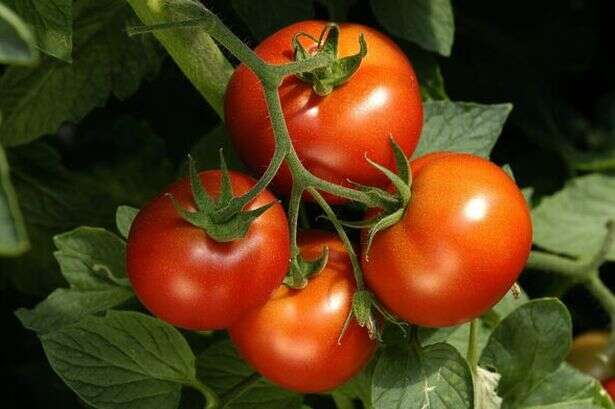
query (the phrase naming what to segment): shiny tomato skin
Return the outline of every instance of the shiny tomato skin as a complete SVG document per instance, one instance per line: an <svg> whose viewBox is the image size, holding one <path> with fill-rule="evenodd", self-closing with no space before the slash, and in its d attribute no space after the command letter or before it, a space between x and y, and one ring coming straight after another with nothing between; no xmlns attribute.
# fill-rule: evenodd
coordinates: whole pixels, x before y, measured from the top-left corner
<svg viewBox="0 0 615 409"><path fill-rule="evenodd" d="M526 262L531 248L532 234L531 217L525 198L512 179L500 168L487 160L468 154L441 152L421 157L411 163L413 175L411 202L400 222L390 228L376 234L369 254L365 254L365 238L363 247L362 264L367 284L386 307L401 318L411 323L429 327L446 327L466 322L485 312L501 299L516 281Z"/></svg>
<svg viewBox="0 0 615 409"><path fill-rule="evenodd" d="M409 157L417 145L423 121L422 105L418 81L411 65L403 52L388 38L372 28L357 24L341 24L339 56L354 55L359 49L358 36L363 33L367 42L367 54L360 66L348 82L334 89L328 96L320 97L312 91L311 85L293 76L285 79L279 90L282 105L292 142L297 153L305 167L319 177L348 187L348 180L374 186L387 186L388 179L366 162L365 157L394 169L394 160L389 141L391 135ZM227 89L225 101L225 121L235 147L245 163L258 174L264 172L270 162L274 149L274 140L262 88L256 76L245 65L240 65L233 74ZM255 52L268 63L279 64L291 62L293 58L291 42L295 33L304 32L318 37L326 23L322 21L304 21L289 26L273 34L256 47ZM275 191L288 196L291 188L291 175L285 164L278 173L272 185ZM343 203L343 198L326 196L330 203ZM301 41L307 47L311 46L310 41Z"/></svg>
<svg viewBox="0 0 615 409"><path fill-rule="evenodd" d="M284 388L304 393L312 393L330 390L344 383L361 370L374 353L376 342L370 339L366 329L360 327L353 318L339 346L338 339L350 309L355 286L349 259L346 251L340 240L332 234L318 231L307 231L300 236L299 243L302 253L306 259L318 258L324 244L328 245L330 252L328 264L321 272L310 278L306 287L300 290L290 289L283 285L278 288L267 304L249 313L230 328L230 336L243 358L265 377Z"/></svg>
<svg viewBox="0 0 615 409"><path fill-rule="evenodd" d="M170 186L164 193L155 198L140 211L132 224L127 245L127 272L136 295L146 308L159 318L176 326L193 330L209 330L226 328L248 310L266 302L272 292L280 284L288 270L289 250L289 234L286 215L282 206L278 202L253 222L244 238L226 243L219 243L210 238L204 231L183 220L176 211L167 193L171 193L184 208L193 211L195 207L188 180L183 179ZM202 171L199 176L205 189L215 198L219 193L221 171ZM238 196L249 190L255 183L253 179L238 172L229 172L234 195ZM276 201L275 197L268 191L264 191L245 207L247 211Z"/></svg>

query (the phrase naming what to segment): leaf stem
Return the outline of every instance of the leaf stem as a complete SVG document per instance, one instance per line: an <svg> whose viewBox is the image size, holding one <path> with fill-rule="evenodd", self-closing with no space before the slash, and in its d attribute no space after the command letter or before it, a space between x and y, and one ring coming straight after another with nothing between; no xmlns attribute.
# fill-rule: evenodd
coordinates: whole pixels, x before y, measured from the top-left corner
<svg viewBox="0 0 615 409"><path fill-rule="evenodd" d="M226 407L262 379L262 376L256 372L245 378L239 383L230 390L220 396L221 402L220 409L222 409Z"/></svg>
<svg viewBox="0 0 615 409"><path fill-rule="evenodd" d="M597 270L596 270L590 274L589 278L584 284L586 288L598 301L607 313L609 313L612 322L615 321L615 296L611 291L604 283L601 279Z"/></svg>
<svg viewBox="0 0 615 409"><path fill-rule="evenodd" d="M188 384L193 388L199 391L204 397L206 402L205 403L204 409L221 409L220 403L221 404L220 398L216 392L208 386L203 383L199 380L195 378Z"/></svg>
<svg viewBox="0 0 615 409"><path fill-rule="evenodd" d="M478 326L479 324L478 319L473 319L470 324L470 329L468 341L467 360L473 373L475 373L478 365Z"/></svg>

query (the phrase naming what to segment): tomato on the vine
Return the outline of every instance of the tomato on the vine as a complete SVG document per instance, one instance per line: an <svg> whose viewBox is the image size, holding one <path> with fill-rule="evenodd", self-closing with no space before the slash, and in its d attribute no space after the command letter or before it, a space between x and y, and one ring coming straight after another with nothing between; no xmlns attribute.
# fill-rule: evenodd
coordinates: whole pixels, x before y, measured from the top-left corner
<svg viewBox="0 0 615 409"><path fill-rule="evenodd" d="M394 169L394 158L388 141L392 136L409 157L417 145L423 121L422 104L418 81L411 65L404 53L392 40L372 28L357 24L340 24L339 55L344 56L355 54L359 49L359 35L363 32L367 45L367 54L349 81L336 88L327 96L319 96L312 90L312 86L295 76L286 78L278 89L289 132L295 150L304 166L318 177L340 185L349 186L349 180L371 186L386 186L387 178L365 161L365 157ZM271 161L275 144L263 90L255 74L243 64L235 70L228 86L225 101L225 120L235 147L245 163L258 174L263 173ZM289 26L271 35L256 47L255 53L268 63L281 64L293 61L292 39L298 33L303 32L317 38L326 25L324 21L304 21ZM290 194L292 179L288 167L283 165L272 184L274 190L286 195ZM308 49L313 48L314 42L301 36L300 43ZM330 202L343 202L342 198L326 195Z"/></svg>
<svg viewBox="0 0 615 409"><path fill-rule="evenodd" d="M292 289L280 285L266 305L251 311L230 328L230 336L243 358L268 379L288 389L306 393L330 390L344 383L361 370L371 357L377 344L369 337L367 329L359 326L353 317L339 344L338 339L351 308L353 295L356 289L348 255L341 241L333 234L317 231L306 231L299 238L301 253L306 259L316 259L321 253L323 246L327 245L329 249L328 263L323 270L310 278L306 287L302 289Z"/></svg>
<svg viewBox="0 0 615 409"><path fill-rule="evenodd" d="M410 203L401 221L391 227L376 234L368 254L364 245L362 261L366 282L380 300L389 310L408 322L429 327L451 326L468 321L485 312L502 298L515 282L528 258L532 241L531 217L525 198L510 176L496 165L475 155L440 152L422 157L410 163L413 175Z"/></svg>
<svg viewBox="0 0 615 409"><path fill-rule="evenodd" d="M176 326L196 330L208 330L226 328L248 310L266 302L272 291L280 284L288 270L289 250L289 234L286 215L282 206L277 202L251 224L244 238L228 242L216 242L203 230L188 223L179 215L168 194L172 195L180 205L189 210L195 210L193 195L188 180L184 179L173 184L161 195L155 198L140 211L132 224L127 245L127 272L137 297L154 315ZM206 191L213 197L219 197L222 171L202 171L199 176ZM238 172L230 172L230 179L235 197L245 193L255 184L253 179ZM246 210L252 210L276 201L270 192L265 190L246 206Z"/></svg>

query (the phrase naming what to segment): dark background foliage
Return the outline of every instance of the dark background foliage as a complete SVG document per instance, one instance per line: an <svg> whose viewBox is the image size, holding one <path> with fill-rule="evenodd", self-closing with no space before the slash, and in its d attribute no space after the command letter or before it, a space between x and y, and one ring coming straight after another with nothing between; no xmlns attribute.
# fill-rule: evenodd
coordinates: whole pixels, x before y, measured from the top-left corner
<svg viewBox="0 0 615 409"><path fill-rule="evenodd" d="M450 58L438 57L448 96L453 100L489 103L512 102L515 107L491 158L499 164L510 164L520 185L535 187L534 200L560 189L569 177L584 173L593 162L615 149L615 90L613 56L615 6L611 0L546 0L486 1L457 1L454 6L456 28L455 41ZM113 96L103 108L98 108L77 124L65 123L57 134L44 137L43 141L57 149L61 155L58 165L39 169L14 169L14 184L27 186L36 177L46 186L64 182L56 190L65 195L78 195L83 209L71 220L56 224L49 220L28 224L34 249L22 259L0 261L0 316L3 346L0 350L1 384L6 386L0 397L1 408L77 408L83 406L51 370L34 333L24 329L12 313L21 306L32 307L62 282L51 253L50 235L83 224L112 227L114 207L119 204L139 205L169 181L168 170L178 168L195 143L218 122L218 117L169 58L165 58L157 75L143 84L137 93L122 102ZM576 332L605 326L608 318L582 289L572 289L563 296L572 313ZM533 271L525 271L521 283L531 296L562 295L571 284ZM225 0L204 2L251 46L257 42L241 19ZM366 0L352 3L347 19L381 28ZM31 158L34 150L26 145L9 151L9 157ZM331 405L325 398L309 397L308 402L319 408ZM327 19L326 9L316 4L316 16ZM610 286L615 285L615 279L608 279L612 264L603 276ZM70 204L64 202L57 212L70 212ZM79 184L79 191L71 191L71 183ZM397 38L402 47L411 47Z"/></svg>

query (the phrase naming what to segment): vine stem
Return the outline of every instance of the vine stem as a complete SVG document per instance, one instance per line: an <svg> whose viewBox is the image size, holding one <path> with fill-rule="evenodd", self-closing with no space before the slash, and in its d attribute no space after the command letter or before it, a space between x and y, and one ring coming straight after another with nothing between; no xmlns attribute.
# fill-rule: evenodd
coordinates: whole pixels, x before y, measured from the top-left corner
<svg viewBox="0 0 615 409"><path fill-rule="evenodd" d="M575 259L562 256L541 251L532 251L528 260L527 267L558 274L568 277L574 282L583 284L588 291L597 299L603 308L611 317L612 325L615 321L615 296L609 288L604 284L599 275L599 268L606 260L608 254L615 242L615 221L609 220L606 224L607 232L600 247L594 255Z"/></svg>
<svg viewBox="0 0 615 409"><path fill-rule="evenodd" d="M203 383L199 380L195 378L190 382L189 386L199 391L204 397L206 402L205 403L204 409L221 409L221 401L219 395L212 389L208 386Z"/></svg>
<svg viewBox="0 0 615 409"><path fill-rule="evenodd" d="M256 372L245 378L239 383L235 386L229 391L220 396L221 402L220 409L223 409L242 395L249 389L262 379L262 376Z"/></svg>

